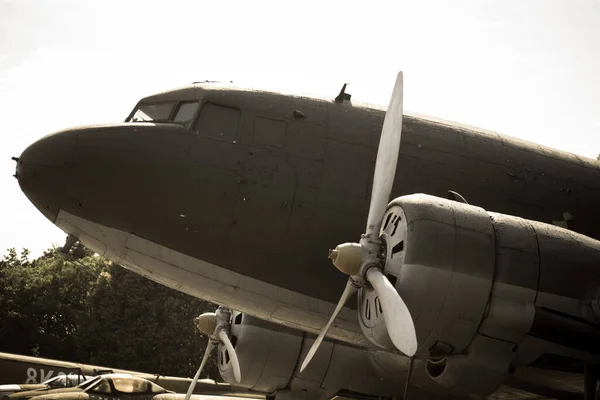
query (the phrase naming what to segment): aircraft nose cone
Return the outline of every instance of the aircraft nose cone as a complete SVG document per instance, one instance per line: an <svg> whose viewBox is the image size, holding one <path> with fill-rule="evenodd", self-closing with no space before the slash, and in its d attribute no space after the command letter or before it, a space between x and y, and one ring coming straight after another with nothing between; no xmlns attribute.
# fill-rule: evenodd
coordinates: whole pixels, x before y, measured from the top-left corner
<svg viewBox="0 0 600 400"><path fill-rule="evenodd" d="M66 183L66 172L72 159L77 138L77 131L66 130L57 132L46 136L35 142L25 149L17 161L16 176L22 191L37 208L51 221L55 222L60 206L60 198Z"/></svg>

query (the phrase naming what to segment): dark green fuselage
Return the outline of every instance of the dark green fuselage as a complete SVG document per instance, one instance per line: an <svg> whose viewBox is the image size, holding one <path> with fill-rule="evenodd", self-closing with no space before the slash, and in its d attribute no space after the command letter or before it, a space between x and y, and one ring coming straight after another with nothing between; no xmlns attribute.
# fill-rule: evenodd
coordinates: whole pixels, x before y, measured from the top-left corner
<svg viewBox="0 0 600 400"><path fill-rule="evenodd" d="M200 118L191 126L130 123L64 131L37 143L38 148L53 140L58 149L35 152L35 144L20 157L23 164L41 152L44 159L58 154L65 162L36 162L37 176L29 179L23 167L20 178L24 191L50 219L55 218L59 208L91 221L132 233L180 252L269 283L334 303L346 280L327 260L328 249L346 241L356 241L364 228L371 187L373 169L384 110L272 93L215 88L210 85L200 85L147 98L140 103L194 99L213 109L216 118ZM600 166L594 161L504 136L415 116L406 116L392 197L420 192L446 198L448 190L458 191L471 203L487 210L550 223L567 223L569 228L599 240L600 236L600 213L596 206L600 197Z"/></svg>

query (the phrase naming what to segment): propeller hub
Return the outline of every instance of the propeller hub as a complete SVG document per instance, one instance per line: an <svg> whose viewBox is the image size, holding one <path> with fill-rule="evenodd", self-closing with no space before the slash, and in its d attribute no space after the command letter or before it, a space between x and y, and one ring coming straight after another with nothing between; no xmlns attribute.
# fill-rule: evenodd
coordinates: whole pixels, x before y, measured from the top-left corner
<svg viewBox="0 0 600 400"><path fill-rule="evenodd" d="M199 331L208 336L209 336L207 346L201 363L196 373L189 386L186 394L183 400L190 400L194 389L211 352L215 345L222 344L226 347L231 359L233 365L234 377L238 384L241 380L241 372L238 357L226 331L225 327L229 325L229 318L232 312L220 306L215 313L205 313L195 318L194 322Z"/></svg>
<svg viewBox="0 0 600 400"><path fill-rule="evenodd" d="M403 121L403 74L399 71L384 121L378 149L373 180L373 184L365 233L361 237L360 243L343 243L330 252L329 257L338 269L349 276L343 293L336 307L307 354L300 369L301 373L305 369L325 336L327 331L346 302L357 290L367 290L371 285L379 301L378 309L384 316L385 325L392 344L399 350L409 356L414 356L417 346L416 333L410 312L399 294L384 273L385 265L382 261L382 252L385 248L380 237L381 225L386 226L390 221L383 219L391 193L397 165Z"/></svg>
<svg viewBox="0 0 600 400"><path fill-rule="evenodd" d="M352 276L357 275L360 269L362 253L362 246L357 243L345 243L337 246L334 250L330 251L329 257L332 261L335 267L345 274Z"/></svg>
<svg viewBox="0 0 600 400"><path fill-rule="evenodd" d="M210 336L214 334L216 328L217 322L217 318L215 313L204 313L196 318L194 322L198 330L204 334Z"/></svg>

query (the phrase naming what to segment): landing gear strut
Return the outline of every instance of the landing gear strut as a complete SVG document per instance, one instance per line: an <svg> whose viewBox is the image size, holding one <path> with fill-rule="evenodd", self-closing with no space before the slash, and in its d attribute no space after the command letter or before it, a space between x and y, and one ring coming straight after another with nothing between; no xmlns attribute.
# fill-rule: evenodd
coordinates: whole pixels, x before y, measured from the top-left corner
<svg viewBox="0 0 600 400"><path fill-rule="evenodd" d="M69 234L67 237L66 241L64 246L57 249L57 253L62 257L70 260L69 253L71 249L75 244L78 240L75 236Z"/></svg>

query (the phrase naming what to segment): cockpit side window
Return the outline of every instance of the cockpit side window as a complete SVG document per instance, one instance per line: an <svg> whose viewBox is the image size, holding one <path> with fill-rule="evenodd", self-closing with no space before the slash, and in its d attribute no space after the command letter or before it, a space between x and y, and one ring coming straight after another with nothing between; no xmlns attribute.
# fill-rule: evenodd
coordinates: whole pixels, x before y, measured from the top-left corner
<svg viewBox="0 0 600 400"><path fill-rule="evenodd" d="M173 122L181 123L186 124L192 120L195 115L198 108L198 102L183 102L180 103L173 119Z"/></svg>
<svg viewBox="0 0 600 400"><path fill-rule="evenodd" d="M128 122L167 122L173 110L175 103L173 102L167 102L169 103L146 104L139 105Z"/></svg>
<svg viewBox="0 0 600 400"><path fill-rule="evenodd" d="M194 127L195 132L204 137L208 137L230 141L236 141L241 113L239 109L219 105L211 103L205 103L199 117Z"/></svg>

